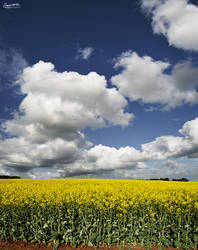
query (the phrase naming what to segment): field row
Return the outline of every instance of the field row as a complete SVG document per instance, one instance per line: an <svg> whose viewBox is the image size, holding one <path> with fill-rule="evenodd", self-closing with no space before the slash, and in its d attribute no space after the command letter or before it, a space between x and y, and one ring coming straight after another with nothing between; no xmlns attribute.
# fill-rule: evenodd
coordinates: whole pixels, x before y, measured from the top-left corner
<svg viewBox="0 0 198 250"><path fill-rule="evenodd" d="M81 244L94 246L98 246L102 244L112 245L113 244L124 244L149 246L153 245L179 247L186 249L198 247L198 183L169 182L157 181L132 181L110 180L75 180L0 180L0 211L1 215L0 220L0 234L2 239L23 239L32 242L45 242L54 241L55 244L63 243L70 244L75 247Z"/></svg>

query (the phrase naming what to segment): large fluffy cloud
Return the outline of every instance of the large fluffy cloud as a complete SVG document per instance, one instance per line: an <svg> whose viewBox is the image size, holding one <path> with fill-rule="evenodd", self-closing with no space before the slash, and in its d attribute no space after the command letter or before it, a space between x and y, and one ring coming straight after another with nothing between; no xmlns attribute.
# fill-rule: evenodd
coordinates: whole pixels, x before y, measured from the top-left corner
<svg viewBox="0 0 198 250"><path fill-rule="evenodd" d="M114 175L114 171L121 170L141 171L147 168L146 164L142 160L141 152L140 152L135 149L131 147L124 147L119 149L102 145L97 145L88 150L84 150L79 158L75 162L64 167L60 173L63 176L74 176L87 175L104 176L109 174L113 176Z"/></svg>
<svg viewBox="0 0 198 250"><path fill-rule="evenodd" d="M0 142L0 162L1 166L20 171L28 171L36 167L51 167L60 169L78 160L81 156L82 152L90 143L86 141L84 134L80 131L87 127L96 128L101 128L110 125L117 125L126 126L134 115L123 112L127 102L121 94L114 88L108 89L105 78L93 72L86 75L81 75L75 72L67 72L59 73L55 71L53 64L40 61L40 62L30 67L25 68L18 81L22 94L25 96L19 107L19 111L15 113L13 119L7 121L2 124L1 128L4 134L4 138Z"/></svg>
<svg viewBox="0 0 198 250"><path fill-rule="evenodd" d="M102 145L98 145L85 152L84 159L80 161L82 165L78 174L82 173L96 174L95 170L100 171L100 175L102 172L104 176L117 175L121 177L142 178L157 178L161 177L178 178L186 177L192 179L197 180L198 176L197 167L193 168L189 167L185 164L172 159L187 158L194 159L198 158L198 117L193 120L186 122L180 130L181 136L162 136L147 144L143 144L140 151L132 147L123 147L118 149L111 147L107 147ZM151 166L146 165L152 161L156 162L157 166L154 164ZM159 163L165 160L163 164ZM113 168L114 172L110 172ZM123 173L123 176L120 174Z"/></svg>
<svg viewBox="0 0 198 250"><path fill-rule="evenodd" d="M76 130L77 129L82 129L89 126L92 127L105 127L107 122L116 125L127 126L132 117L132 115L128 113L124 113L124 109L128 102L119 93L115 88L108 89L106 82L105 77L92 72L87 75L81 75L76 72L67 72L59 73L54 70L54 65L50 63L45 63L41 61L33 66L25 69L20 81L22 93L27 95L20 107L21 111L25 113L25 118L31 122L31 120L36 121L45 125L50 124L50 126L57 126Z"/></svg>
<svg viewBox="0 0 198 250"><path fill-rule="evenodd" d="M182 136L176 136L166 135L158 137L153 141L141 145L141 150L137 150L132 147L124 147L117 149L113 147L109 147L101 145L98 145L86 151L86 158L84 154L84 157L88 164L84 165L91 165L95 164L100 168L113 169L113 166L118 169L123 168L129 168L132 166L138 166L135 164L151 161L165 160L171 158L181 158L179 157L198 158L198 118L194 118L196 119L184 123L183 127L179 131Z"/></svg>
<svg viewBox="0 0 198 250"><path fill-rule="evenodd" d="M143 9L148 13L152 13L152 24L153 32L157 34L163 34L167 38L170 45L187 50L191 50L198 51L198 34L197 30L198 22L198 7L192 4L190 4L188 0L141 0L141 4Z"/></svg>
<svg viewBox="0 0 198 250"><path fill-rule="evenodd" d="M163 177L176 178L185 177L193 179L193 176L197 178L196 169L189 167L185 164L178 162L172 159L194 158L194 161L198 156L198 144L197 140L198 132L198 118L194 119L194 120L186 122L180 130L181 136L162 136L149 143L142 145L142 149L139 151L132 147L121 147L119 149L102 145L97 145L89 149L83 150L78 158L74 162L62 165L59 169L59 177L85 176L94 177L99 176L105 178L115 177L119 178L140 178L144 179L149 178L156 178ZM156 162L157 166L153 163L149 167L147 163L151 162Z"/></svg>
<svg viewBox="0 0 198 250"><path fill-rule="evenodd" d="M186 122L180 130L181 136L162 136L149 143L142 145L142 150L139 151L132 147L123 147L119 149L102 145L97 145L90 147L91 143L87 141L85 135L81 132L85 127L100 128L110 125L117 125L126 126L134 115L124 112L127 102L117 89L107 87L105 78L95 73L91 73L87 75L81 75L75 72L67 72L59 73L54 70L54 66L50 63L39 62L33 66L26 68L18 81L22 94L24 94L24 98L19 107L19 111L14 113L13 119L7 121L1 124L3 135L0 140L0 174L5 174L20 175L24 177L38 178L51 177L57 178L74 176L107 177L142 178L156 176L157 169L148 167L147 163L151 161L165 160L171 158L176 158L185 156L191 158L198 158L198 118L191 121ZM191 91L196 83L192 81L190 87L183 84L180 87L181 91ZM174 78L183 79L182 74L175 66ZM184 65L188 70L192 70L196 75L196 69L192 69L191 65ZM176 167L171 168L177 174ZM169 160L168 166L172 163ZM160 61L159 65L163 66Z"/></svg>
<svg viewBox="0 0 198 250"><path fill-rule="evenodd" d="M156 61L149 56L145 56L141 57L135 52L129 51L124 53L118 58L114 68L122 67L123 69L121 73L112 77L111 80L113 84L117 86L120 92L125 96L129 97L132 101L136 101L140 100L144 103L154 104L160 104L162 107L162 109L167 109L174 108L181 105L185 103L193 104L198 102L198 94L196 91L196 85L198 82L198 68L194 67L191 62L187 61L188 62L179 63L172 67L171 74L164 72L172 66L167 62L160 61Z"/></svg>
<svg viewBox="0 0 198 250"><path fill-rule="evenodd" d="M172 136L162 136L157 138L153 141L149 143L145 144L142 145L142 150L145 155L151 159L155 160L159 160L166 159L172 157L183 157L185 156L191 158L197 158L198 156L198 118L194 119L194 120L186 122L183 126L179 131L183 136L178 137Z"/></svg>

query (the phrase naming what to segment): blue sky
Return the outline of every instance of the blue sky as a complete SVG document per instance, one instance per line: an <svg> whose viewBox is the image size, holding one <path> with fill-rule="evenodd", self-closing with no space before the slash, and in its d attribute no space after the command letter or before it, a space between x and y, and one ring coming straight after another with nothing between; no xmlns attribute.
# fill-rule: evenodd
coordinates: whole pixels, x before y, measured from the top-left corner
<svg viewBox="0 0 198 250"><path fill-rule="evenodd" d="M198 181L198 120L197 116L198 104L198 31L198 1L176 0L107 0L86 0L58 1L58 3L52 0L38 2L31 0L10 2L1 1L0 14L0 118L1 125L0 148L0 174L19 175L25 178L63 178L67 177L86 178L118 178L141 179L166 177L171 178L186 177L193 181Z"/></svg>

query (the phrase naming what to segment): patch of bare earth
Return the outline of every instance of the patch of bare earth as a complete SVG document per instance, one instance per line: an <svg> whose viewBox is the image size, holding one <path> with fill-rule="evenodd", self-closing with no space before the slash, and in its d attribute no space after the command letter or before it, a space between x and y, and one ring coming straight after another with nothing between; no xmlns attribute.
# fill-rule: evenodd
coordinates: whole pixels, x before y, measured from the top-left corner
<svg viewBox="0 0 198 250"><path fill-rule="evenodd" d="M53 249L53 244L51 243L47 244L47 245L39 243L29 243L22 241L0 241L0 250L37 250L35 249L42 250L48 250ZM58 248L58 250L66 250L64 249L71 250L75 250L73 249L82 250L95 250L95 248L93 247L89 247L89 246L73 248L70 246L64 245L60 245ZM117 246L112 246L108 247L102 246L96 249L101 250L118 250L121 249ZM130 249L141 250L146 250L146 248L138 247L133 247ZM123 246L122 250L128 250L131 248L128 246L124 247ZM162 249L167 250L174 250L177 248L167 248L165 247ZM158 249L157 245L156 247L152 247L152 250L156 250Z"/></svg>

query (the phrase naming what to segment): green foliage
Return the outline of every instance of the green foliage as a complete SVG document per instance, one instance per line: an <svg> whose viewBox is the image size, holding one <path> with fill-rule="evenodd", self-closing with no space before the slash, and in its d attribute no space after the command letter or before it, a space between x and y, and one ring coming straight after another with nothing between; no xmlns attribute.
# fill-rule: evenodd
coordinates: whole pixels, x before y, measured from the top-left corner
<svg viewBox="0 0 198 250"><path fill-rule="evenodd" d="M128 207L127 211L122 213L114 208L106 211L102 211L92 206L82 206L79 208L77 204L64 204L64 206L48 206L44 207L36 206L35 207L23 206L19 207L4 205L0 206L0 234L2 239L26 240L30 242L53 242L55 249L60 243L71 244L74 248L79 245L98 246L102 244L110 245L115 244L121 246L125 244L132 245L137 244L148 247L156 244L160 248L164 246L169 247L176 247L186 249L198 247L198 211L194 209L190 210L185 214L180 214L171 212L166 208L160 208L154 205L152 214L143 206L140 211L140 208Z"/></svg>

